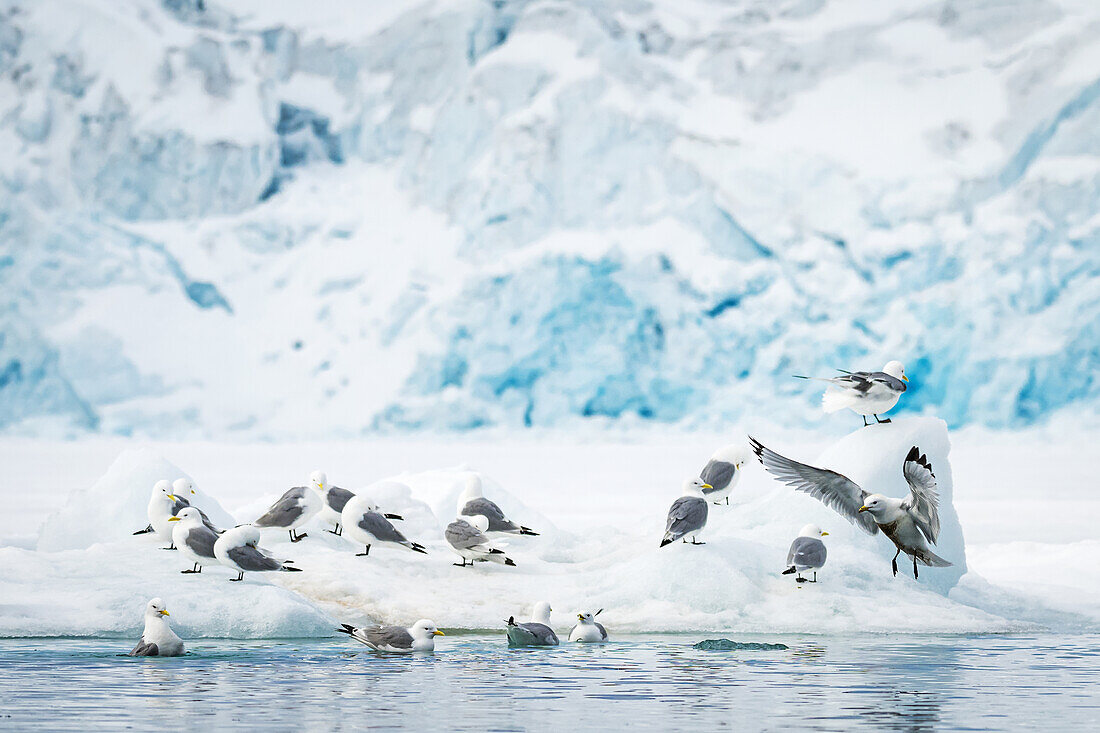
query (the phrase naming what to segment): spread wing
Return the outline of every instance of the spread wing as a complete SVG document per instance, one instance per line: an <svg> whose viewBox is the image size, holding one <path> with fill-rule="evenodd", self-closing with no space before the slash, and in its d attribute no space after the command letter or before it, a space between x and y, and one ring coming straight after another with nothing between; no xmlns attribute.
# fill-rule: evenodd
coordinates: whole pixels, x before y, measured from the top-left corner
<svg viewBox="0 0 1100 733"><path fill-rule="evenodd" d="M868 494L848 478L836 472L803 464L785 457L769 449L750 436L750 444L763 466L778 479L799 491L810 494L852 522L858 524L863 530L872 535L879 531L872 515L858 512Z"/></svg>
<svg viewBox="0 0 1100 733"><path fill-rule="evenodd" d="M929 541L935 544L940 530L940 521L938 511L939 498L935 476L925 454L920 454L919 447L913 446L907 455L903 467L903 474L910 488L910 494L903 503L903 507L908 511L920 530Z"/></svg>

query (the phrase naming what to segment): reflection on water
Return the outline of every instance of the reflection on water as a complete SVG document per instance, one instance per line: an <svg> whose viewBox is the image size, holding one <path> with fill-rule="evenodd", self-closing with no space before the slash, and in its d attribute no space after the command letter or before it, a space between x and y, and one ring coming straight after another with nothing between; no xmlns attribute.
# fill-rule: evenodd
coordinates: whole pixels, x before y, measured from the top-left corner
<svg viewBox="0 0 1100 733"><path fill-rule="evenodd" d="M555 649L508 649L503 635L453 635L440 640L437 654L406 657L380 656L342 640L194 641L186 657L171 659L125 658L128 640L0 640L0 726L25 729L82 730L125 726L183 728L351 729L407 727L456 730L631 728L643 730L786 727L808 730L864 729L914 731L966 728L990 729L1041 726L1053 730L1093 726L1100 710L1100 637L1046 635L1022 637L795 637L739 639L786 642L790 651L706 652L690 648L702 636L658 635L629 637L604 646L565 645Z"/></svg>

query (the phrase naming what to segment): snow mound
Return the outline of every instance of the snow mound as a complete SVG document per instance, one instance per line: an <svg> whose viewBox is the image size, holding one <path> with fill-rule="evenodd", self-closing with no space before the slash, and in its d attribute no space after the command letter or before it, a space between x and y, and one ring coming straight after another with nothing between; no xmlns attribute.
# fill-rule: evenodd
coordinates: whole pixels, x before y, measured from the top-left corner
<svg viewBox="0 0 1100 733"><path fill-rule="evenodd" d="M97 543L123 540L148 525L147 508L153 485L162 478L171 481L181 477L190 478L185 472L150 449L130 449L122 452L105 474L90 489L73 491L65 505L46 520L40 532L37 550L49 552L87 548ZM191 503L204 511L218 527L230 527L236 523L232 516L196 485L194 495L188 498Z"/></svg>

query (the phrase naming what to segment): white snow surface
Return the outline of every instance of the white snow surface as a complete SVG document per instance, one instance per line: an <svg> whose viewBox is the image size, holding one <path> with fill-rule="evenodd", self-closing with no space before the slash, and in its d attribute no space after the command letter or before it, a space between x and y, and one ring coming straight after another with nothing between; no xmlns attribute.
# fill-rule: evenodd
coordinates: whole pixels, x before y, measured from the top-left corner
<svg viewBox="0 0 1100 733"><path fill-rule="evenodd" d="M939 481L943 527L938 552L957 564L953 569L921 568L921 580L889 573L893 549L886 537L865 535L820 503L776 482L753 460L728 506L712 506L703 546L658 546L667 505L678 495L681 476L735 436L674 436L662 444L588 445L543 441L486 444L371 442L337 447L164 444L155 449L125 450L91 490L77 490L51 507L35 550L20 526L42 518L43 505L18 506L0 541L0 635L129 634L140 629L142 603L154 595L166 600L182 638L208 636L260 638L329 635L336 621L403 623L427 616L446 628L497 628L508 615L526 616L534 602L548 598L559 612L554 622L566 630L577 610L603 607L612 632L687 630L802 633L989 632L1100 625L1095 591L1076 587L1097 579L1095 568L1072 565L1075 554L1096 550L1094 538L1075 539L1081 519L1070 516L1059 527L1032 504L1008 512L996 498L1025 499L1031 486L1015 484L1011 467L967 458L990 451L967 447L960 472L942 420L912 417L856 431L825 447L796 436L790 443L755 430L767 444L796 458L842 471L870 490L902 495L901 458L914 443L928 453ZM262 544L304 569L301 573L249 574L243 583L229 583L230 570L211 566L198 575L178 574L188 564L151 536L128 536L145 506L150 478L172 469L159 450L188 466L240 523L252 519L283 491L322 467L332 483L372 495L384 510L406 517L394 523L431 554L376 545L368 558L354 556L361 548L326 532L320 519L307 525L308 539L290 544L285 532L265 532ZM543 534L500 541L518 567L485 564L459 569L442 536L469 469L481 473L485 491L509 516ZM828 531L829 560L816 585L799 586L780 574L790 541L808 521ZM10 501L41 453L64 451L67 444L0 444L2 457L17 468L0 486L0 498ZM962 524L995 512L994 527L977 521L981 544L964 546ZM74 471L108 448L109 444L72 448ZM114 518L113 522L81 524L85 516ZM588 499L584 513L574 509L580 497ZM358 486L355 475L377 476ZM983 491L984 483L996 484L994 496Z"/></svg>

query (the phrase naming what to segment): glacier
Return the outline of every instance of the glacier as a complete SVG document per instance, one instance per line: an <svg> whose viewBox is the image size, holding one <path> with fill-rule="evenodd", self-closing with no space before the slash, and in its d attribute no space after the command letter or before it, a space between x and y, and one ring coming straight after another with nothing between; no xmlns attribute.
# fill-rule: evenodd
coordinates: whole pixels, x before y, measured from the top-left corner
<svg viewBox="0 0 1100 733"><path fill-rule="evenodd" d="M0 0L0 430L8 434L294 439L398 432L665 425L689 430L758 419L815 427L834 423L817 412L817 394L789 376L903 361L914 382L897 412L939 415L951 426L1023 427L1061 412L1100 421L1100 77L1100 7L1083 0L943 3L803 0L682 3L444 0L407 4L334 0L306 9L260 1Z"/></svg>

